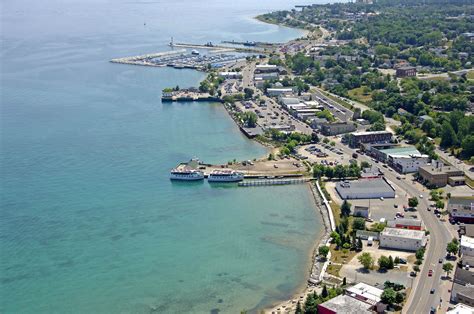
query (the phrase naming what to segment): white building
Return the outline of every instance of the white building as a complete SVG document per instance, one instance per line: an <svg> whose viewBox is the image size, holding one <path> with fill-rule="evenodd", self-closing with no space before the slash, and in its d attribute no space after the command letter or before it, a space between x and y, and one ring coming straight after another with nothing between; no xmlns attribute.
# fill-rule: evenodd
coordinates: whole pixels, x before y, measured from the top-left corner
<svg viewBox="0 0 474 314"><path fill-rule="evenodd" d="M468 223L474 223L474 195L470 194L457 194L453 193L449 199L447 207L451 217L457 221Z"/></svg>
<svg viewBox="0 0 474 314"><path fill-rule="evenodd" d="M383 161L385 161L399 172L404 173L410 173L418 171L419 167L424 166L428 164L430 160L428 155L422 154L413 146L408 146L406 147L399 147L381 150L379 152Z"/></svg>
<svg viewBox="0 0 474 314"><path fill-rule="evenodd" d="M460 250L463 256L467 255L468 256L474 256L474 238L466 236L462 235L464 236L461 236L460 246Z"/></svg>
<svg viewBox="0 0 474 314"><path fill-rule="evenodd" d="M241 72L219 72L219 77L226 79L241 79L243 77Z"/></svg>
<svg viewBox="0 0 474 314"><path fill-rule="evenodd" d="M415 251L420 248L425 246L427 241L425 234L425 232L416 230L403 229L395 228L385 228L380 234L380 247L411 251Z"/></svg>
<svg viewBox="0 0 474 314"><path fill-rule="evenodd" d="M381 296L384 291L380 289L361 282L352 287L346 289L346 294L357 299L369 304L374 305L381 301Z"/></svg>
<svg viewBox="0 0 474 314"><path fill-rule="evenodd" d="M289 95L293 94L294 91L293 88L289 87L284 87L286 88L268 88L267 91L268 95L271 96Z"/></svg>
<svg viewBox="0 0 474 314"><path fill-rule="evenodd" d="M276 65L262 64L260 65L256 65L255 69L255 73L261 73L278 72L279 70L279 69Z"/></svg>
<svg viewBox="0 0 474 314"><path fill-rule="evenodd" d="M446 314L473 314L474 312L474 308L461 303L459 303L451 310L446 312Z"/></svg>

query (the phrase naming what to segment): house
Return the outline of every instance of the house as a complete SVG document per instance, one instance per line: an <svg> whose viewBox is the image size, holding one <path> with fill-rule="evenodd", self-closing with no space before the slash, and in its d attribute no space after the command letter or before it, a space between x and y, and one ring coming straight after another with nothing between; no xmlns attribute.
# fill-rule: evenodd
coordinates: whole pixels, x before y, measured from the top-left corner
<svg viewBox="0 0 474 314"><path fill-rule="evenodd" d="M462 176L464 172L452 166L445 166L440 162L435 161L432 165L428 165L419 167L419 177L429 185L435 187L442 187L447 185L449 177Z"/></svg>
<svg viewBox="0 0 474 314"><path fill-rule="evenodd" d="M451 291L451 301L457 303L462 303L470 306L474 306L474 269L468 265L463 264L457 266L455 272L453 280L453 285Z"/></svg>
<svg viewBox="0 0 474 314"><path fill-rule="evenodd" d="M255 69L255 73L266 73L275 72L279 72L279 69L277 65L263 64L259 64L261 65L256 65Z"/></svg>
<svg viewBox="0 0 474 314"><path fill-rule="evenodd" d="M474 257L474 238L463 235L462 237L461 235L460 247L460 251L462 254L462 256L470 256Z"/></svg>
<svg viewBox="0 0 474 314"><path fill-rule="evenodd" d="M392 133L391 133L387 131L370 131L368 132L355 132L350 134L349 141L349 146L353 148L359 148L360 144L365 143L380 143L389 142L392 138Z"/></svg>
<svg viewBox="0 0 474 314"><path fill-rule="evenodd" d="M267 94L270 96L274 96L289 95L293 94L294 90L293 88L289 87L282 87L280 88L268 88L267 90Z"/></svg>
<svg viewBox="0 0 474 314"><path fill-rule="evenodd" d="M385 228L380 234L380 238L379 243L380 247L396 249L410 251L415 251L425 246L427 241L425 234L425 232L416 230L401 229L397 228Z"/></svg>
<svg viewBox="0 0 474 314"><path fill-rule="evenodd" d="M338 296L318 305L318 314L330 314L345 313L349 314L366 313L372 313L371 309L373 308L373 305L364 302L356 299L347 295L340 295Z"/></svg>
<svg viewBox="0 0 474 314"><path fill-rule="evenodd" d="M351 122L336 122L332 123L325 123L321 125L321 133L327 136L331 136L355 131L357 128L355 124Z"/></svg>
<svg viewBox="0 0 474 314"><path fill-rule="evenodd" d="M241 79L242 77L242 73L240 72L219 72L219 77L226 79Z"/></svg>
<svg viewBox="0 0 474 314"><path fill-rule="evenodd" d="M404 67L400 67L396 69L396 77L402 78L407 77L415 77L416 75L416 69L415 67L405 66Z"/></svg>
<svg viewBox="0 0 474 314"><path fill-rule="evenodd" d="M353 286L346 289L345 293L318 305L318 314L351 313L371 313L375 311L381 312L385 309L385 305L381 303L381 296L384 291L380 289L361 282Z"/></svg>
<svg viewBox="0 0 474 314"><path fill-rule="evenodd" d="M428 155L422 154L413 146L407 146L405 147L398 147L386 149L378 150L374 147L374 153L377 157L376 158L381 161L386 162L396 170L401 173L412 173L418 171L419 167L424 166L428 164L430 159Z"/></svg>
<svg viewBox="0 0 474 314"><path fill-rule="evenodd" d="M397 218L393 220L389 220L387 223L387 226L393 228L397 228L413 230L424 230L423 223L420 219L398 218Z"/></svg>

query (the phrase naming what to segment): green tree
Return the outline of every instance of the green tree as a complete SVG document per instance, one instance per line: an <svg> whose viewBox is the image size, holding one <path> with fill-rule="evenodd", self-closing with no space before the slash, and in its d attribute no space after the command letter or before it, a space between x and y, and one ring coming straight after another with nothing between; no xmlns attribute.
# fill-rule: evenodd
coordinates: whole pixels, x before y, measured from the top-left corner
<svg viewBox="0 0 474 314"><path fill-rule="evenodd" d="M359 238L358 237L357 244L357 250L362 250L363 246L362 240Z"/></svg>
<svg viewBox="0 0 474 314"><path fill-rule="evenodd" d="M457 243L453 241L452 241L447 244L447 248L446 249L449 254L457 254L459 248L458 243Z"/></svg>
<svg viewBox="0 0 474 314"><path fill-rule="evenodd" d="M383 255L379 257L378 262L379 267L381 270L385 270L389 269L389 258Z"/></svg>
<svg viewBox="0 0 474 314"><path fill-rule="evenodd" d="M395 303L399 304L403 303L403 302L405 298L403 293L399 292L397 292L396 295L395 299Z"/></svg>
<svg viewBox="0 0 474 314"><path fill-rule="evenodd" d="M424 248L420 248L416 251L415 255L418 260L423 260L424 256L425 250Z"/></svg>
<svg viewBox="0 0 474 314"><path fill-rule="evenodd" d="M302 314L303 312L300 301L298 301L296 307L295 314Z"/></svg>
<svg viewBox="0 0 474 314"><path fill-rule="evenodd" d="M452 264L450 263L444 263L442 267L442 268L446 273L448 277L449 275L449 274L453 269L454 268Z"/></svg>
<svg viewBox="0 0 474 314"><path fill-rule="evenodd" d="M322 257L326 258L330 250L328 246L320 246L318 249L318 251L319 255L324 256Z"/></svg>
<svg viewBox="0 0 474 314"><path fill-rule="evenodd" d="M444 203L442 200L437 200L435 204L436 208L440 209L444 209L445 204Z"/></svg>
<svg viewBox="0 0 474 314"><path fill-rule="evenodd" d="M346 200L345 199L340 208L341 210L341 216L346 217L350 215L351 208L351 204Z"/></svg>
<svg viewBox="0 0 474 314"><path fill-rule="evenodd" d="M389 257L388 269L393 269L394 267L394 261L391 255Z"/></svg>
<svg viewBox="0 0 474 314"><path fill-rule="evenodd" d="M468 135L463 139L461 144L462 152L463 156L467 158L468 159L474 156L474 135Z"/></svg>
<svg viewBox="0 0 474 314"><path fill-rule="evenodd" d="M457 137L455 132L453 128L449 122L445 121L442 125L441 132L441 139L440 146L446 148L450 147L457 144Z"/></svg>
<svg viewBox="0 0 474 314"><path fill-rule="evenodd" d="M253 97L254 91L253 89L249 88L244 88L245 99L251 99Z"/></svg>
<svg viewBox="0 0 474 314"><path fill-rule="evenodd" d="M352 225L352 229L355 230L365 230L365 219L360 217L355 217L353 220Z"/></svg>
<svg viewBox="0 0 474 314"><path fill-rule="evenodd" d="M366 252L365 252L358 256L358 260L362 265L364 268L365 269L372 269L374 264L374 260L370 253Z"/></svg>
<svg viewBox="0 0 474 314"><path fill-rule="evenodd" d="M419 203L417 198L415 197L411 197L413 198L409 198L408 203L409 206L415 208L417 207L418 203Z"/></svg>
<svg viewBox="0 0 474 314"><path fill-rule="evenodd" d="M258 119L258 116L253 112L245 112L243 115L243 120L246 125L251 128L255 127Z"/></svg>
<svg viewBox="0 0 474 314"><path fill-rule="evenodd" d="M382 294L381 297L381 301L386 304L391 305L395 303L396 301L396 292L391 288L387 288L385 289L384 289Z"/></svg>
<svg viewBox="0 0 474 314"><path fill-rule="evenodd" d="M327 289L326 285L324 285L321 293L321 297L324 298L328 297L329 294Z"/></svg>

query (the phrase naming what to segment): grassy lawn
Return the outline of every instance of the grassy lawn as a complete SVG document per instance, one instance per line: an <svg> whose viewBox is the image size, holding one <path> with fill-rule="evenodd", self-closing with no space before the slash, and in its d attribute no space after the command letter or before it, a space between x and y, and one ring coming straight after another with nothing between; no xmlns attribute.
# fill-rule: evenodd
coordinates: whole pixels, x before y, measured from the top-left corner
<svg viewBox="0 0 474 314"><path fill-rule="evenodd" d="M467 78L470 80L474 80L474 70L472 70L467 73Z"/></svg>
<svg viewBox="0 0 474 314"><path fill-rule="evenodd" d="M327 268L327 273L334 276L339 277L339 273L341 268L342 268L342 265L329 265Z"/></svg>
<svg viewBox="0 0 474 314"><path fill-rule="evenodd" d="M331 254L331 261L335 263L339 263L344 264L348 263L357 253L358 252L347 250L347 253L344 253L343 249L337 250L335 248L335 244L331 244L330 248Z"/></svg>
<svg viewBox="0 0 474 314"><path fill-rule="evenodd" d="M348 91L349 96L354 99L362 103L366 104L373 100L372 99L370 92L369 94L364 94L363 89L364 91L364 87L360 87Z"/></svg>
<svg viewBox="0 0 474 314"><path fill-rule="evenodd" d="M332 210L334 217L335 223L337 226L340 222L340 205L333 201L329 201L331 202L329 203Z"/></svg>

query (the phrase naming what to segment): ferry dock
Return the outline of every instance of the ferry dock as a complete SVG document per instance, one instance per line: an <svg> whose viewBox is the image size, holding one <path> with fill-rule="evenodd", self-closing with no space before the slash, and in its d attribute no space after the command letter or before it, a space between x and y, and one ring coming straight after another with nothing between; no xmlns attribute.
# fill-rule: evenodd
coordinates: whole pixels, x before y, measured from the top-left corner
<svg viewBox="0 0 474 314"><path fill-rule="evenodd" d="M238 184L239 187L243 187L262 186L283 185L299 184L303 184L308 182L311 180L307 178L302 178L300 179L279 179L257 180L252 180L240 182Z"/></svg>

